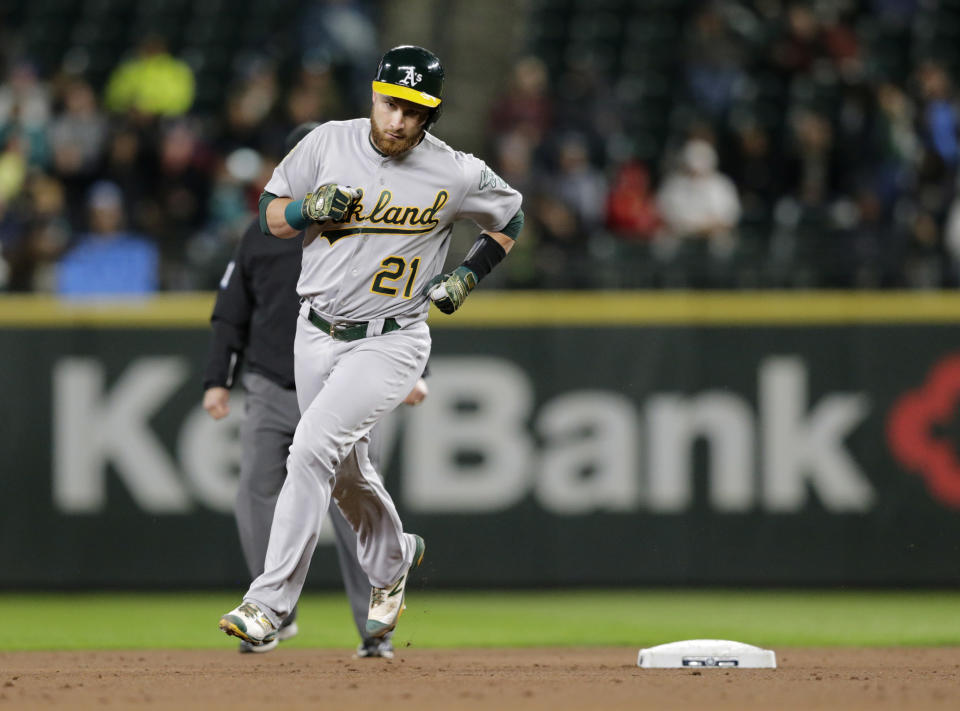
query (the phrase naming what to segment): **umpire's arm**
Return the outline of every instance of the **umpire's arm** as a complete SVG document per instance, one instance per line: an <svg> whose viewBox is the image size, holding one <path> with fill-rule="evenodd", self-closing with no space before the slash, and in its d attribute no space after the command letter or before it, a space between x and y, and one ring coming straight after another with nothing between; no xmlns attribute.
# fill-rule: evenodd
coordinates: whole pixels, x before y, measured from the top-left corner
<svg viewBox="0 0 960 711"><path fill-rule="evenodd" d="M253 306L253 302L247 286L244 244L247 238L246 233L221 279L211 320L211 336L203 384L204 390L203 407L216 420L229 414L229 390L233 385L246 348ZM258 226L255 221L247 231L254 230L259 234Z"/></svg>

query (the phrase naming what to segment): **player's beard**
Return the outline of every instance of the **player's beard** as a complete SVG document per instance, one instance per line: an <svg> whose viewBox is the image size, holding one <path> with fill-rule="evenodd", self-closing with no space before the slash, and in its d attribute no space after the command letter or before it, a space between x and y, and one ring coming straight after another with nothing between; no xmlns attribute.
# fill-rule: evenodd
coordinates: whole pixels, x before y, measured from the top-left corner
<svg viewBox="0 0 960 711"><path fill-rule="evenodd" d="M370 120L371 124L371 140L376 149L386 156L393 157L397 156L409 150L417 144L421 139L424 133L422 129L411 137L398 140L387 135L377 124L372 111L371 112Z"/></svg>

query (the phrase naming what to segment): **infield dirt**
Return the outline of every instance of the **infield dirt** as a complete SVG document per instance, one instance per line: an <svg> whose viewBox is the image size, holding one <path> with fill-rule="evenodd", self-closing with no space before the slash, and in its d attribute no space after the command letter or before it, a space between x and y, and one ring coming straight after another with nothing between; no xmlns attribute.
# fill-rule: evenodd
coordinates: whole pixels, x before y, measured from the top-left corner
<svg viewBox="0 0 960 711"><path fill-rule="evenodd" d="M309 709L376 709L380 711L484 709L658 709L870 709L960 709L960 647L876 649L778 649L778 670L642 670L635 665L638 648L588 648L445 650L401 649L394 660L352 659L349 651L282 648L267 655L240 655L233 649L220 651L0 652L0 711L8 709Z"/></svg>

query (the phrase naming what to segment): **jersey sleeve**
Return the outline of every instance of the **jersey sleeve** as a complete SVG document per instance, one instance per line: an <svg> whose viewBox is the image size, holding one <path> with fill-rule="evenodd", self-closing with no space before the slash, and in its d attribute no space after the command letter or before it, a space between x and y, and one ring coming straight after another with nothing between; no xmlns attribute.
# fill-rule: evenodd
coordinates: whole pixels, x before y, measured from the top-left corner
<svg viewBox="0 0 960 711"><path fill-rule="evenodd" d="M464 165L464 177L467 182L465 189L465 194L456 219L471 219L483 230L491 232L500 232L519 211L522 203L522 197L518 191L511 187L481 160L471 155L463 155Z"/></svg>
<svg viewBox="0 0 960 711"><path fill-rule="evenodd" d="M299 199L316 188L323 142L324 126L320 126L307 135L289 152L275 169L264 190L277 196Z"/></svg>

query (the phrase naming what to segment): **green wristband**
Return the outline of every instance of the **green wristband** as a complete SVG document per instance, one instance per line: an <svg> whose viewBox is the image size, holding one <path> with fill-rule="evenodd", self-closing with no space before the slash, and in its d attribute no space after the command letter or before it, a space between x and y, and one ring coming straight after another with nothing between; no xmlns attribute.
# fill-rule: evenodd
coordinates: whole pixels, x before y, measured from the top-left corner
<svg viewBox="0 0 960 711"><path fill-rule="evenodd" d="M309 225L311 221L303 217L302 212L302 207L303 199L292 201L285 207L284 214L285 219L292 228L302 231Z"/></svg>

